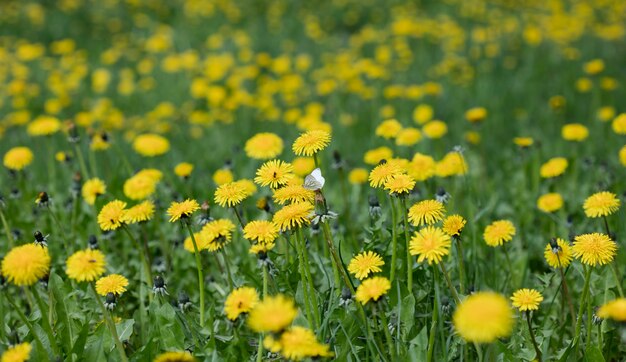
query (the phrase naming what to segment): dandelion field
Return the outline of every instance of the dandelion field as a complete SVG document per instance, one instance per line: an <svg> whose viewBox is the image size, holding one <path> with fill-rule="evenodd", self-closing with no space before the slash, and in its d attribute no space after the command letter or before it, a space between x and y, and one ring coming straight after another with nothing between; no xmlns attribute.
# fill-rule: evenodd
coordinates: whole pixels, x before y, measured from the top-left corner
<svg viewBox="0 0 626 362"><path fill-rule="evenodd" d="M393 361L619 361L626 360L625 227L626 111L624 105L626 3L617 0L477 1L336 0L315 2L232 0L119 1L60 0L55 2L0 2L0 224L0 361L261 361L284 360Z"/></svg>

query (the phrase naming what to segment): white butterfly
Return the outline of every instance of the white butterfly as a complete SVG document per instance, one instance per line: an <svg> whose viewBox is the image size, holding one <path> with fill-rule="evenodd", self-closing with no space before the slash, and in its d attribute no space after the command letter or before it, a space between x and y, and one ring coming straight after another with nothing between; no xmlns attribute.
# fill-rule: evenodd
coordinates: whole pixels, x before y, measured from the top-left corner
<svg viewBox="0 0 626 362"><path fill-rule="evenodd" d="M325 182L325 178L322 176L320 168L315 168L310 174L305 177L305 180L303 186L306 189L314 191L321 189L324 186Z"/></svg>

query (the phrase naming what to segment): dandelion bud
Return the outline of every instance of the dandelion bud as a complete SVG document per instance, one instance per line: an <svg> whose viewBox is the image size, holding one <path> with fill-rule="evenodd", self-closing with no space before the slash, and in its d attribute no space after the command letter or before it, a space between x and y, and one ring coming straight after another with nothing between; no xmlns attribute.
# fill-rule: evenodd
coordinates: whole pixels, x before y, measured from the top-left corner
<svg viewBox="0 0 626 362"><path fill-rule="evenodd" d="M380 204L378 199L375 195L371 195L368 200L369 204L369 209L370 217L374 219L378 219L380 217L381 213L381 209Z"/></svg>
<svg viewBox="0 0 626 362"><path fill-rule="evenodd" d="M112 310L115 308L116 304L116 297L114 293L109 292L107 295L106 295L104 304L105 306L108 310Z"/></svg>
<svg viewBox="0 0 626 362"><path fill-rule="evenodd" d="M47 247L47 241L48 235L45 236L38 230L34 232L35 241L34 242L36 245L44 247Z"/></svg>
<svg viewBox="0 0 626 362"><path fill-rule="evenodd" d="M446 192L446 191L443 187L439 187L435 195L436 200L443 204L446 204L449 200L451 196L450 194Z"/></svg>
<svg viewBox="0 0 626 362"><path fill-rule="evenodd" d="M163 278L159 275L158 275L154 277L153 284L153 293L156 295L162 295L160 296L168 295L167 288L166 284Z"/></svg>
<svg viewBox="0 0 626 362"><path fill-rule="evenodd" d="M552 238L550 241L550 245L552 252L552 253L557 254L562 250L560 246L559 246L556 238Z"/></svg>
<svg viewBox="0 0 626 362"><path fill-rule="evenodd" d="M70 122L67 129L68 135L68 142L73 143L77 143L80 139L79 132L78 134L78 129L74 123Z"/></svg>
<svg viewBox="0 0 626 362"><path fill-rule="evenodd" d="M350 289L345 286L342 289L341 295L340 298L340 303L339 301L340 306L346 306L350 304L352 300L353 297L351 292Z"/></svg>
<svg viewBox="0 0 626 362"><path fill-rule="evenodd" d="M44 191L43 191L39 193L37 198L35 201L37 205L42 206L47 206L50 200L49 195Z"/></svg>
<svg viewBox="0 0 626 362"><path fill-rule="evenodd" d="M184 312L185 311L189 309L192 305L192 304L188 295L183 291L181 291L178 296L177 305L180 310Z"/></svg>
<svg viewBox="0 0 626 362"><path fill-rule="evenodd" d="M341 157L340 153L339 152L335 150L333 153L333 161L332 168L335 169L343 169L345 165L345 163Z"/></svg>
<svg viewBox="0 0 626 362"><path fill-rule="evenodd" d="M16 188L13 188L10 193L9 197L13 199L16 199L20 198L21 194L20 190Z"/></svg>
<svg viewBox="0 0 626 362"><path fill-rule="evenodd" d="M95 249L99 249L98 241L95 235L91 234L93 235L89 235L88 240L88 248L93 250Z"/></svg>

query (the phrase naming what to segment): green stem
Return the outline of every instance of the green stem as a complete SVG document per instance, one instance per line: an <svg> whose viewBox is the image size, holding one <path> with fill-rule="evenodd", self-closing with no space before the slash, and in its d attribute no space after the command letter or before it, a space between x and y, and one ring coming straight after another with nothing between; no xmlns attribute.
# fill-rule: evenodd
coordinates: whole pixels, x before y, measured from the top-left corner
<svg viewBox="0 0 626 362"><path fill-rule="evenodd" d="M578 355L579 347L579 343L581 331L583 314L585 306L585 302L589 291L592 267L585 267L585 278L584 285L580 302L580 305L577 318L575 331L574 335L574 339L572 343L576 348L576 352L575 357L579 356Z"/></svg>
<svg viewBox="0 0 626 362"><path fill-rule="evenodd" d="M49 204L47 207L48 211L55 223L57 228L58 228L59 235L65 235L65 232L58 218L52 208L51 208ZM66 250L70 250L67 243L66 239L68 238L64 237L61 237L64 246Z"/></svg>
<svg viewBox="0 0 626 362"><path fill-rule="evenodd" d="M441 267L444 277L449 288L455 301L456 305L460 305L460 299L458 294L450 279L448 272L443 261L442 260L439 264Z"/></svg>
<svg viewBox="0 0 626 362"><path fill-rule="evenodd" d="M233 280L232 275L227 257L224 249L222 247L222 251L221 255L224 262L225 267L230 290L234 290L234 284Z"/></svg>
<svg viewBox="0 0 626 362"><path fill-rule="evenodd" d="M433 270L433 275L434 279L433 282L435 293L433 304L433 315L430 330L428 342L427 357L427 362L433 362L434 346L436 330L438 324L439 312L439 295L437 285L439 281L438 269L434 265Z"/></svg>
<svg viewBox="0 0 626 362"><path fill-rule="evenodd" d="M619 274L618 267L615 261L611 263L611 269L617 285L618 292L621 298L624 298L624 293L621 285L622 279L620 279Z"/></svg>
<svg viewBox="0 0 626 362"><path fill-rule="evenodd" d="M301 283L303 292L306 316L310 328L315 328L315 324L314 324L310 297L308 283L306 275L305 267L309 267L305 265L303 253L301 244L296 233L295 238L296 250L299 263L299 270L301 278Z"/></svg>
<svg viewBox="0 0 626 362"><path fill-rule="evenodd" d="M141 274L144 278L146 285L150 285L152 278L151 269L144 252L144 248L142 246L138 241L132 234L130 230L126 224L122 224L122 228L129 237L133 243L139 254L142 265L142 269ZM152 294L148 294L150 302L152 299Z"/></svg>
<svg viewBox="0 0 626 362"><path fill-rule="evenodd" d="M262 268L263 272L263 293L262 295L264 300L266 298L268 291L268 276L267 265L263 264ZM261 362L262 361L263 349L263 334L259 334L259 340L257 352L257 356L256 360L257 362Z"/></svg>
<svg viewBox="0 0 626 362"><path fill-rule="evenodd" d="M61 356L61 353L52 329L50 322L48 311L41 298L37 289L36 285L29 289L34 296L36 302L41 314L41 324L50 342L50 345L54 352L56 357Z"/></svg>
<svg viewBox="0 0 626 362"><path fill-rule="evenodd" d="M395 272L397 260L397 233L396 229L397 223L397 217L395 208L395 204L391 195L389 198L392 215L392 258L390 268L390 281L392 285L395 278Z"/></svg>
<svg viewBox="0 0 626 362"><path fill-rule="evenodd" d="M339 256L335 248L330 231L329 227L326 223L322 223L322 228L328 245L331 253L332 259L336 265L338 270L339 270L345 285L348 287L353 295L355 294L355 289L349 276L343 265Z"/></svg>
<svg viewBox="0 0 626 362"><path fill-rule="evenodd" d="M319 306L317 298L315 291L316 291L311 273L309 266L311 264L309 258L308 251L306 247L306 242L300 227L297 231L301 242L305 264L305 270L309 287L311 300L313 308L314 317L315 317L316 326L319 327L321 320L318 307Z"/></svg>
<svg viewBox="0 0 626 362"><path fill-rule="evenodd" d="M379 302L373 302L373 307L375 312L380 318L380 326L385 336L389 351L390 356L392 361L396 360L395 359L395 351L393 342L392 337L389 330L387 318L385 312L382 308L378 308Z"/></svg>
<svg viewBox="0 0 626 362"><path fill-rule="evenodd" d="M562 289L563 295L565 298L567 302L570 313L571 314L572 322L575 323L576 316L575 315L573 304L569 293L569 289L567 284L567 280L560 261L558 254L557 255L557 259L559 263L559 269L561 277ZM575 328L575 324L574 324L574 328Z"/></svg>
<svg viewBox="0 0 626 362"><path fill-rule="evenodd" d="M14 241L10 228L6 219L3 211L2 210L2 206L0 206L0 218L2 222L6 236L8 240L9 249L13 247L14 245Z"/></svg>
<svg viewBox="0 0 626 362"><path fill-rule="evenodd" d="M185 222L186 225L191 238L194 249L195 258L197 271L199 288L200 292L200 323L201 327L204 327L205 302L204 297L204 280L202 267L201 262L200 255L195 238L193 231L189 222Z"/></svg>
<svg viewBox="0 0 626 362"><path fill-rule="evenodd" d="M5 295L7 300L13 309L17 313L19 318L28 328L31 334L35 340L37 344L39 349L43 352L45 349L43 344L38 334L36 333L32 324L27 318L22 310L22 308L15 303L10 296L8 292L4 293L1 294ZM50 357L46 354L42 354L46 357L46 361L50 361ZM52 345L52 341L51 342Z"/></svg>
<svg viewBox="0 0 626 362"><path fill-rule="evenodd" d="M84 179L89 179L89 175L81 149L78 143L75 143L74 145L80 168Z"/></svg>
<svg viewBox="0 0 626 362"><path fill-rule="evenodd" d="M456 242L455 244L457 248L457 256L459 268L459 285L460 283L459 291L462 295L466 292L464 287L465 283L465 277L464 256L461 237L459 236L455 238Z"/></svg>
<svg viewBox="0 0 626 362"><path fill-rule="evenodd" d="M111 334L122 361L124 362L128 362L128 359L122 343L117 333L116 326L109 314L98 294L93 283L90 283L91 290L92 290L97 303L102 311L105 322Z"/></svg>
<svg viewBox="0 0 626 362"><path fill-rule="evenodd" d="M542 355L541 351L538 346L532 326L531 320L531 316L529 311L525 311L526 317L526 319L532 343L536 353L536 361L541 362L542 360Z"/></svg>
<svg viewBox="0 0 626 362"><path fill-rule="evenodd" d="M243 222L240 214L239 213L239 212L235 206L232 207L232 208L240 225L242 229L246 227L245 226Z"/></svg>
<svg viewBox="0 0 626 362"><path fill-rule="evenodd" d="M406 204L406 199L403 195L400 198L403 210L404 232L405 241L406 249L406 256L407 278L407 287L410 294L412 294L413 278L413 260L410 253L410 241L408 232L409 228L408 219L408 210Z"/></svg>

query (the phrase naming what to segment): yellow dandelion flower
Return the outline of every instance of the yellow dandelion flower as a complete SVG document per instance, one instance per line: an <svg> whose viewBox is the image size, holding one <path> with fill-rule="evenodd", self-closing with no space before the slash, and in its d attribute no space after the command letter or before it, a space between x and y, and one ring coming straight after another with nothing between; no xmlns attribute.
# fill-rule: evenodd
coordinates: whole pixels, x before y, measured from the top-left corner
<svg viewBox="0 0 626 362"><path fill-rule="evenodd" d="M274 191L272 197L275 202L281 205L288 203L299 202L308 202L313 203L315 196L315 192L304 188L301 184L290 184Z"/></svg>
<svg viewBox="0 0 626 362"><path fill-rule="evenodd" d="M467 173L469 169L467 164L464 158L461 153L457 152L449 152L436 164L435 169L435 174L439 177L443 178L448 177L455 175L462 175Z"/></svg>
<svg viewBox="0 0 626 362"><path fill-rule="evenodd" d="M562 208L563 204L563 200L562 196L558 193L547 193L539 197L537 201L537 205L538 209L542 211L547 213L551 213L557 211Z"/></svg>
<svg viewBox="0 0 626 362"><path fill-rule="evenodd" d="M413 119L416 123L421 124L423 124L429 121L433 118L434 114L434 110L431 105L425 104L420 104L418 105L417 105L413 112Z"/></svg>
<svg viewBox="0 0 626 362"><path fill-rule="evenodd" d="M207 250L212 252L220 250L225 245L231 241L232 233L236 226L228 219L216 219L204 225L201 231L201 238L207 239Z"/></svg>
<svg viewBox="0 0 626 362"><path fill-rule="evenodd" d="M532 137L515 137L513 140L514 144L521 148L526 148L532 146L534 143L534 141Z"/></svg>
<svg viewBox="0 0 626 362"><path fill-rule="evenodd" d="M290 164L280 160L272 160L266 162L257 170L254 182L262 186L268 186L273 189L276 189L287 184L294 176L293 171L293 166Z"/></svg>
<svg viewBox="0 0 626 362"><path fill-rule="evenodd" d="M307 175L312 172L315 168L315 162L313 158L309 157L297 157L292 161L293 171L297 176L303 177Z"/></svg>
<svg viewBox="0 0 626 362"><path fill-rule="evenodd" d="M401 130L395 137L396 145L401 146L412 146L418 143L422 138L422 134L418 128L409 127Z"/></svg>
<svg viewBox="0 0 626 362"><path fill-rule="evenodd" d="M106 191L106 184L101 179L97 178L92 178L84 182L81 191L82 196L86 203L90 205L94 205L96 200L98 196L103 195Z"/></svg>
<svg viewBox="0 0 626 362"><path fill-rule="evenodd" d="M590 266L603 265L612 262L617 252L617 245L608 235L599 233L593 233L576 236L572 248L573 256L580 259L582 263Z"/></svg>
<svg viewBox="0 0 626 362"><path fill-rule="evenodd" d="M0 362L24 362L29 360L32 347L28 342L24 342L10 347L6 349L0 358Z"/></svg>
<svg viewBox="0 0 626 362"><path fill-rule="evenodd" d="M310 216L312 215L314 208L313 204L306 202L295 202L282 208L275 213L272 221L278 226L280 230L290 230L294 228L305 226L310 223Z"/></svg>
<svg viewBox="0 0 626 362"><path fill-rule="evenodd" d="M292 146L292 149L295 154L299 156L311 156L317 153L327 147L331 140L331 136L329 132L322 130L311 130L300 135L294 142Z"/></svg>
<svg viewBox="0 0 626 362"><path fill-rule="evenodd" d="M619 135L622 135L626 134L626 113L621 113L617 117L616 116L612 122L612 128L615 133Z"/></svg>
<svg viewBox="0 0 626 362"><path fill-rule="evenodd" d="M430 156L419 153L415 153L411 161L407 166L407 170L408 174L412 176L416 181L424 181L430 178L435 174L436 166L436 161Z"/></svg>
<svg viewBox="0 0 626 362"><path fill-rule="evenodd" d="M352 258L348 266L348 270L351 274L355 275L356 278L361 280L367 278L370 273L375 273L383 271L380 267L384 265L384 262L380 255L372 251L366 251L360 253Z"/></svg>
<svg viewBox="0 0 626 362"><path fill-rule="evenodd" d="M152 219L155 210L155 206L153 202L149 200L146 200L126 210L124 214L121 219L122 222L128 224L133 224L147 221Z"/></svg>
<svg viewBox="0 0 626 362"><path fill-rule="evenodd" d="M481 107L476 107L470 109L465 112L465 116L466 120L472 123L477 123L484 120L487 116L487 111L485 108Z"/></svg>
<svg viewBox="0 0 626 362"><path fill-rule="evenodd" d="M357 301L364 305L370 301L378 301L382 296L386 294L391 287L391 283L387 278L383 277L376 276L371 278L364 280L357 288L355 297Z"/></svg>
<svg viewBox="0 0 626 362"><path fill-rule="evenodd" d="M51 135L59 131L61 127L61 122L55 117L44 115L38 117L29 124L27 128L27 133L32 136L46 136Z"/></svg>
<svg viewBox="0 0 626 362"><path fill-rule="evenodd" d="M278 237L279 229L277 225L270 221L262 220L257 220L249 222L244 228L243 231L243 237L251 241L262 243L271 243Z"/></svg>
<svg viewBox="0 0 626 362"><path fill-rule="evenodd" d="M197 360L193 357L191 353L187 351L169 351L159 355L155 358L153 362L196 362Z"/></svg>
<svg viewBox="0 0 626 362"><path fill-rule="evenodd" d="M234 182L224 184L220 185L215 192L214 199L216 203L223 207L232 207L237 205L251 195L238 183Z"/></svg>
<svg viewBox="0 0 626 362"><path fill-rule="evenodd" d="M170 148L170 144L168 140L162 136L157 134L151 134L150 133L137 136L133 142L133 147L136 152L141 155L147 157L153 157L157 156L162 155L168 152Z"/></svg>
<svg viewBox="0 0 626 362"><path fill-rule="evenodd" d="M307 358L332 357L333 355L328 346L318 342L313 331L307 328L298 326L294 326L281 333L278 339L270 335L266 336L263 342L265 347L271 352L276 353L280 353L286 360L299 361Z"/></svg>
<svg viewBox="0 0 626 362"><path fill-rule="evenodd" d="M618 155L621 165L626 167L626 145L621 148L620 149Z"/></svg>
<svg viewBox="0 0 626 362"><path fill-rule="evenodd" d="M364 155L364 162L369 165L377 165L383 160L387 160L393 158L393 151L387 147L384 146L367 151Z"/></svg>
<svg viewBox="0 0 626 362"><path fill-rule="evenodd" d="M115 230L121 226L123 222L123 217L125 212L126 212L125 208L127 204L125 202L118 200L113 200L103 206L99 213L97 217L97 221L101 229L105 231L111 230Z"/></svg>
<svg viewBox="0 0 626 362"><path fill-rule="evenodd" d="M123 186L123 191L126 197L132 200L142 200L148 197L154 193L156 189L156 183L153 179L149 177L144 174L140 175L135 175L126 180Z"/></svg>
<svg viewBox="0 0 626 362"><path fill-rule="evenodd" d="M181 219L185 219L189 218L192 214L200 208L200 207L196 200L191 199L187 199L181 202L172 202L170 206L166 212L170 217L169 222L175 222Z"/></svg>
<svg viewBox="0 0 626 362"><path fill-rule="evenodd" d="M96 151L102 151L107 150L110 146L110 144L109 139L107 134L103 132L97 132L90 136L90 141L89 145L91 150Z"/></svg>
<svg viewBox="0 0 626 362"><path fill-rule="evenodd" d="M368 179L370 183L370 186L376 188L384 186L387 181L393 176L404 172L404 171L397 162L383 162L376 166L370 173Z"/></svg>
<svg viewBox="0 0 626 362"><path fill-rule="evenodd" d="M247 156L254 159L265 160L274 158L280 155L283 150L283 141L279 136L273 133L258 133L246 141L244 149Z"/></svg>
<svg viewBox="0 0 626 362"><path fill-rule="evenodd" d="M511 297L512 305L522 312L527 311L538 310L540 304L544 299L540 292L534 289L523 288L515 291Z"/></svg>
<svg viewBox="0 0 626 362"><path fill-rule="evenodd" d="M186 162L182 162L182 163L177 164L174 169L174 173L179 177L184 178L188 178L191 174L194 168L194 165L190 163Z"/></svg>
<svg viewBox="0 0 626 362"><path fill-rule="evenodd" d="M228 183L233 182L234 179L234 175L233 175L231 170L226 168L222 168L215 171L212 177L212 178L216 185L220 186L221 185Z"/></svg>
<svg viewBox="0 0 626 362"><path fill-rule="evenodd" d="M136 173L135 176L140 177L148 177L152 179L154 183L158 183L163 177L163 173L159 170L150 168L148 169L143 169Z"/></svg>
<svg viewBox="0 0 626 362"><path fill-rule="evenodd" d="M621 203L615 194L607 191L603 191L594 194L588 197L585 201L583 207L585 213L587 217L591 218L595 218L607 216L612 214L616 212L619 208Z"/></svg>
<svg viewBox="0 0 626 362"><path fill-rule="evenodd" d="M66 262L66 273L68 277L82 283L83 281L90 282L98 279L105 271L106 264L104 255L100 250L94 249L87 249L85 250L77 251L68 258Z"/></svg>
<svg viewBox="0 0 626 362"><path fill-rule="evenodd" d="M589 134L588 128L581 124L575 123L567 124L562 127L561 134L563 139L569 141L581 142L587 138Z"/></svg>
<svg viewBox="0 0 626 362"><path fill-rule="evenodd" d="M257 192L257 188L253 181L248 179L241 179L235 182L249 195L252 195Z"/></svg>
<svg viewBox="0 0 626 362"><path fill-rule="evenodd" d="M541 166L540 171L540 176L543 178L552 178L557 177L563 174L566 170L568 166L568 160L562 157L556 157L549 160Z"/></svg>
<svg viewBox="0 0 626 362"><path fill-rule="evenodd" d="M573 258L571 245L560 237L555 240L556 244L554 248L550 243L545 246L544 252L544 256L547 262L551 267L556 268L566 268L571 262Z"/></svg>
<svg viewBox="0 0 626 362"><path fill-rule="evenodd" d="M105 297L108 293L112 293L118 296L125 292L127 287L129 283L127 278L121 275L117 274L112 274L107 276L99 278L96 282L95 286L98 294Z"/></svg>
<svg viewBox="0 0 626 362"><path fill-rule="evenodd" d="M453 324L458 334L467 342L484 343L489 343L493 342L497 339L507 337L511 334L514 322L512 310L505 297L499 294L491 292L479 292L470 296L459 304L453 315Z"/></svg>
<svg viewBox="0 0 626 362"><path fill-rule="evenodd" d="M3 161L4 166L11 170L18 171L23 169L31 164L34 158L32 151L27 147L14 147L7 151L4 156Z"/></svg>
<svg viewBox="0 0 626 362"><path fill-rule="evenodd" d="M194 236L198 250L198 251L207 250L212 241L206 234L207 233L195 232ZM193 253L195 253L195 251L191 237L192 236L187 236L184 241L183 246L186 251Z"/></svg>
<svg viewBox="0 0 626 362"><path fill-rule="evenodd" d="M388 119L379 124L375 130L376 135L386 139L390 139L395 138L402 129L403 128L400 122L395 119Z"/></svg>
<svg viewBox="0 0 626 362"><path fill-rule="evenodd" d="M351 184L355 185L359 185L364 183L367 182L368 178L368 172L366 169L362 168L356 168L352 170L351 170L349 174L348 175L348 179Z"/></svg>
<svg viewBox="0 0 626 362"><path fill-rule="evenodd" d="M409 208L408 213L409 220L414 226L429 225L433 224L443 219L445 211L445 206L440 202L436 200L424 200L419 202L418 202Z"/></svg>
<svg viewBox="0 0 626 362"><path fill-rule="evenodd" d="M590 61L585 63L584 62L583 69L587 74L592 75L596 75L600 73L604 70L605 66L604 60L600 59L594 59Z"/></svg>
<svg viewBox="0 0 626 362"><path fill-rule="evenodd" d="M284 295L279 294L275 296L269 296L260 302L250 311L247 322L248 326L254 331L258 333L271 332L279 332L283 330L293 322L297 314L297 310L293 301Z"/></svg>
<svg viewBox="0 0 626 362"><path fill-rule="evenodd" d="M610 319L614 320L618 322L626 322L626 298L619 298L606 303L600 307L597 313L598 317L605 319Z"/></svg>
<svg viewBox="0 0 626 362"><path fill-rule="evenodd" d="M239 287L241 288L234 289L227 297L224 304L224 312L229 320L235 320L243 313L248 313L259 303L259 296L255 288L247 287Z"/></svg>
<svg viewBox="0 0 626 362"><path fill-rule="evenodd" d="M409 250L411 255L418 255L418 263L427 260L429 265L433 263L437 264L441 261L443 257L449 254L451 243L450 236L444 233L443 230L437 227L428 226L414 233L414 234L410 241Z"/></svg>
<svg viewBox="0 0 626 362"><path fill-rule="evenodd" d="M466 224L466 220L460 215L451 215L446 217L443 222L442 229L447 235L452 236L459 236Z"/></svg>
<svg viewBox="0 0 626 362"><path fill-rule="evenodd" d="M10 282L18 286L29 286L34 284L49 273L51 260L48 249L31 243L12 248L6 255L2 261L1 268L1 274Z"/></svg>
<svg viewBox="0 0 626 362"><path fill-rule="evenodd" d="M395 174L386 181L384 185L386 190L388 190L391 195L405 195L412 191L415 186L415 181L410 175L404 174Z"/></svg>
<svg viewBox="0 0 626 362"><path fill-rule="evenodd" d="M423 134L428 138L433 139L437 139L441 138L446 135L448 131L448 127L446 123L440 120L432 120L423 126L422 129Z"/></svg>
<svg viewBox="0 0 626 362"><path fill-rule="evenodd" d="M507 220L499 220L493 222L485 228L483 236L485 241L487 245L494 247L499 246L511 240L516 233L515 227L511 221Z"/></svg>
<svg viewBox="0 0 626 362"><path fill-rule="evenodd" d="M275 247L275 243L273 242L269 242L271 243L257 243L252 245L249 249L249 253L254 254L266 253L270 250L271 250Z"/></svg>

